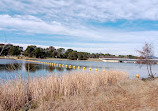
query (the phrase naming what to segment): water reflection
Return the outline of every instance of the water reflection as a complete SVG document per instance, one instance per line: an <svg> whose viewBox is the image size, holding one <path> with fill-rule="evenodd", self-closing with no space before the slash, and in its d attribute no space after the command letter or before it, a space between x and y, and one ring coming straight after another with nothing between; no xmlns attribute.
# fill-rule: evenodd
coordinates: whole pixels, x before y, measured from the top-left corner
<svg viewBox="0 0 158 111"><path fill-rule="evenodd" d="M42 65L29 63L25 63L25 70L28 72L35 72L42 69Z"/></svg>
<svg viewBox="0 0 158 111"><path fill-rule="evenodd" d="M22 69L22 63L17 63L13 64L0 64L0 71L5 71L10 72L17 71Z"/></svg>
<svg viewBox="0 0 158 111"><path fill-rule="evenodd" d="M44 66L47 71L52 72L55 70L55 67L51 66Z"/></svg>
<svg viewBox="0 0 158 111"><path fill-rule="evenodd" d="M55 69L58 71L64 71L64 68L58 67Z"/></svg>
<svg viewBox="0 0 158 111"><path fill-rule="evenodd" d="M44 76L53 74L57 74L62 75L60 74L68 73L72 71L89 71L88 68L91 68L94 72L96 68L100 71L105 70L113 70L124 71L128 73L130 77L132 77L134 78L136 74L139 74L143 76L141 77L147 77L148 75L148 74L146 70L146 66L143 65L141 68L136 64L128 63L112 63L98 62L80 61L74 61L56 60L41 60L39 61L45 62L49 62L59 64L64 64L64 66L65 67L53 66L49 64L41 64L28 62L26 61L18 60L0 59L0 78L5 78L9 71L10 76L11 75L20 74L24 76L26 75L29 70L30 74L32 77L37 76ZM153 72L158 74L158 65L153 65ZM69 68L69 66L70 65L73 67ZM78 69L78 67L79 66L82 68ZM83 67L85 67L85 70L83 70ZM72 66L76 66L75 68ZM16 73L14 72L17 71ZM67 65L67 69L66 67Z"/></svg>
<svg viewBox="0 0 158 111"><path fill-rule="evenodd" d="M5 71L6 71L10 72L23 70L29 72L34 73L41 70L45 70L49 72L58 71L63 72L65 68L61 67L56 67L48 65L44 65L31 63L23 63L25 64L19 63L13 63L15 64L11 63L13 64L0 64L0 72ZM66 69L67 71L71 71L73 69L67 68ZM23 66L25 67L22 67Z"/></svg>
<svg viewBox="0 0 158 111"><path fill-rule="evenodd" d="M66 68L67 72L68 71L74 70L71 68Z"/></svg>

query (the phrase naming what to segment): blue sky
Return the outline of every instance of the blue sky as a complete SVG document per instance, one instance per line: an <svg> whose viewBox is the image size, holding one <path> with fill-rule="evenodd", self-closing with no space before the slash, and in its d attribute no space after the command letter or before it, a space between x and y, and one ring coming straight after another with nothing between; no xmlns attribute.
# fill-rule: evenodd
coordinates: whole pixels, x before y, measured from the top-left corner
<svg viewBox="0 0 158 111"><path fill-rule="evenodd" d="M139 55L135 50L141 49L145 42L153 44L155 55L158 56L158 1L156 0L0 0L0 42L4 42L4 36L6 35L8 43L12 43L16 45L20 45L26 47L31 44L36 45L43 47L54 46L57 48L61 47L68 48L72 48L79 51L110 53L118 55L121 54L128 54Z"/></svg>

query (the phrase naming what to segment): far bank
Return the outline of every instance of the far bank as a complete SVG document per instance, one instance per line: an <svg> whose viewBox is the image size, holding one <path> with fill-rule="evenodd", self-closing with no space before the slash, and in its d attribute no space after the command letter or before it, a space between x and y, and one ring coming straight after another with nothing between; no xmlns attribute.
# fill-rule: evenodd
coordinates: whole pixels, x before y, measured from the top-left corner
<svg viewBox="0 0 158 111"><path fill-rule="evenodd" d="M24 59L37 60L62 60L75 61L101 61L99 62L103 61L98 58L89 58L86 60L74 60L66 59L62 58L64 59L58 58L43 58L45 59L37 58L24 57L22 56L23 57L17 56L0 56L0 59Z"/></svg>

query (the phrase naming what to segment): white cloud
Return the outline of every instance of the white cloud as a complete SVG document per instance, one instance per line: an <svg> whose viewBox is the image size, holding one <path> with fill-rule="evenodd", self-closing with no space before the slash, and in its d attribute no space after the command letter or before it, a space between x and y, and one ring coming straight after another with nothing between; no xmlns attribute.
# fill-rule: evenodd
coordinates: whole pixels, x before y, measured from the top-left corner
<svg viewBox="0 0 158 111"><path fill-rule="evenodd" d="M88 32L88 29L81 29L81 27L79 27L79 30L69 26L65 26L58 22L54 21L48 23L36 17L32 16L20 16L20 15L12 17L13 16L5 15L0 15L0 27L2 28L6 28L13 29L18 31L22 31L30 33L41 34L60 34L74 36L79 37L83 37L100 38L102 37L97 34Z"/></svg>
<svg viewBox="0 0 158 111"><path fill-rule="evenodd" d="M2 10L9 11L7 10L18 11L19 13L23 13L27 15L31 14L38 15L45 15L42 17L47 18L51 18L56 20L60 19L67 21L77 20L82 19L88 20L90 19L102 21L112 20L121 19L129 19L127 20L136 19L141 19L158 20L158 1L156 0L58 0L60 1L54 0L26 0L1 0L0 2L0 6L1 6L0 10Z"/></svg>
<svg viewBox="0 0 158 111"><path fill-rule="evenodd" d="M113 30L104 29L92 28L79 25L78 26L77 28L72 26L67 26L61 23L55 21L48 23L34 16L30 16L30 15L25 16L15 15L14 17L7 15L0 15L0 28L3 29L13 30L21 31L29 33L38 34L57 34L71 36L77 37L77 39L84 39L102 41L121 42L137 42L152 41L156 39L158 35L158 31L142 31L128 32ZM149 39L150 36L150 41Z"/></svg>

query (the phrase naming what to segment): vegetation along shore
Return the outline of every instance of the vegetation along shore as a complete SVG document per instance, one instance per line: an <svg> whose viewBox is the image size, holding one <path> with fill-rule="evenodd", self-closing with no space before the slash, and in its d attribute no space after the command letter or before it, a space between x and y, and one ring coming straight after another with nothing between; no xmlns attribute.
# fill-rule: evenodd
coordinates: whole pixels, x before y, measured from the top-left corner
<svg viewBox="0 0 158 111"><path fill-rule="evenodd" d="M24 51L24 48L19 46L15 46L11 44L0 44L0 52L3 52L0 55L3 56L13 56L22 57L37 58L39 59L44 58L42 59L51 58L65 59L76 60L88 60L88 58L94 58L90 60L101 58L103 57L118 58L129 58L131 59L138 58L138 57L130 55L119 55L117 56L112 54L106 53L107 54L99 53L95 53L83 52L79 52L75 50L71 49L67 49L67 50L63 48L60 48L56 49L55 47L51 46L47 48L44 48L38 47L34 45L27 46L27 47Z"/></svg>
<svg viewBox="0 0 158 111"><path fill-rule="evenodd" d="M61 77L56 76L54 75L47 77L36 78L28 79L24 81L20 79L14 80L10 80L1 83L0 88L0 111L22 111L26 110L33 111L80 111L114 111L118 110L125 111L135 110L140 111L144 110L147 111L154 111L158 110L158 94L157 96L158 88L158 79L148 80L144 81L139 79L135 79L131 80L127 78L127 74L125 72L111 71L107 71L105 72L99 72L77 73L77 72L70 74L65 74Z"/></svg>

